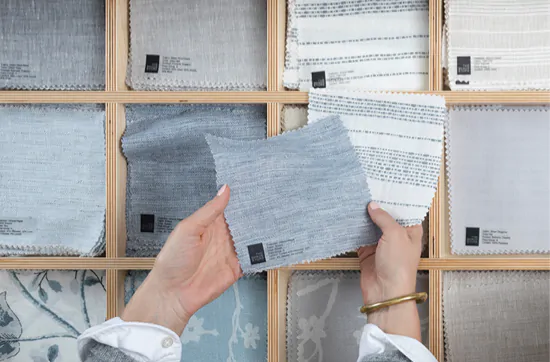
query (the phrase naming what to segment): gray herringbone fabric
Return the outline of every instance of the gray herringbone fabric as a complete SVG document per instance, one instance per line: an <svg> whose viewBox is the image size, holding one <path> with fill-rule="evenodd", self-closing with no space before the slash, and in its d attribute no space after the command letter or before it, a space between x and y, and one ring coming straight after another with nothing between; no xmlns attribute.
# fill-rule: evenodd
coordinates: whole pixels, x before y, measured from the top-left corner
<svg viewBox="0 0 550 362"><path fill-rule="evenodd" d="M298 130L262 141L237 141L208 135L207 139L215 161L218 185L229 184L232 190L232 196L225 213L243 271L249 273L328 257L356 249L360 246L376 243L380 234L367 215L366 208L371 197L361 166L349 139L345 128L337 117L330 117Z"/></svg>
<svg viewBox="0 0 550 362"><path fill-rule="evenodd" d="M49 0L45 1L25 0L1 0L0 5L0 89L19 89L98 90L104 88L105 80L105 0Z"/></svg>
<svg viewBox="0 0 550 362"><path fill-rule="evenodd" d="M172 229L180 220L185 218L202 206L216 194L217 189L216 185L214 161L204 137L206 133L237 139L254 140L266 138L266 113L265 106L193 105L178 106L166 105L134 105L127 107L127 128L122 141L123 151L128 161L127 202L127 256L154 256L159 252Z"/></svg>

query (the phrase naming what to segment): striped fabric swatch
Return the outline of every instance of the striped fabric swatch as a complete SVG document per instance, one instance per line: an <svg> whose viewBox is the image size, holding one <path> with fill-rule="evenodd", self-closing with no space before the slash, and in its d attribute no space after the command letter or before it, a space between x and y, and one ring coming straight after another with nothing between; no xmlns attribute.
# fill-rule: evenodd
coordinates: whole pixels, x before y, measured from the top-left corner
<svg viewBox="0 0 550 362"><path fill-rule="evenodd" d="M0 9L0 89L81 90L103 90L105 83L105 0L49 0L45 1L27 0L1 0Z"/></svg>
<svg viewBox="0 0 550 362"><path fill-rule="evenodd" d="M94 256L102 253L105 248L104 230L106 201L105 170L105 113L102 106L78 106L60 105L12 106L0 106L0 206L0 255L67 255Z"/></svg>
<svg viewBox="0 0 550 362"><path fill-rule="evenodd" d="M130 0L130 55L128 67L127 84L137 90L266 90L267 74L267 2L254 0Z"/></svg>
<svg viewBox="0 0 550 362"><path fill-rule="evenodd" d="M329 257L354 250L361 246L376 243L381 234L367 215L366 207L371 198L363 171L347 135L347 131L337 117L330 117L298 130L260 141L236 141L208 135L207 139L215 161L218 185L229 184L232 190L231 199L225 211L225 216L233 237L237 254L244 273L250 273Z"/></svg>
<svg viewBox="0 0 550 362"><path fill-rule="evenodd" d="M202 308L192 316L180 338L182 343L182 354L181 361L208 362L214 361L233 362L258 361L267 361L267 284L266 275L244 276L214 301ZM127 276L125 282L125 299L127 303L146 277L148 272L140 271L130 271Z"/></svg>
<svg viewBox="0 0 550 362"><path fill-rule="evenodd" d="M360 285L360 273L356 271L296 271L291 274L288 288L287 305L287 362L325 361L356 361L358 357L359 345L363 329L367 322L367 317L358 310L364 304ZM429 335L429 302L418 305L422 336L422 342L427 346ZM422 272L417 275L417 292L428 292L429 286L428 272Z"/></svg>
<svg viewBox="0 0 550 362"><path fill-rule="evenodd" d="M507 362L546 362L550 360L550 273L545 271L477 271L473 272L443 272L443 314L445 346L445 361L452 362L490 361Z"/></svg>
<svg viewBox="0 0 550 362"><path fill-rule="evenodd" d="M440 170L443 147L444 122L446 118L445 101L444 97L409 94L367 93L338 90L327 90L311 89L309 97L309 108L308 123L313 123L330 115L339 115L349 132L349 136L364 169L373 201L377 202L401 224L405 226L420 224L427 214L436 189Z"/></svg>
<svg viewBox="0 0 550 362"><path fill-rule="evenodd" d="M445 0L446 13L449 81L452 90L529 90L550 89L550 2L546 0L519 1L515 0L487 0L482 2L475 0Z"/></svg>
<svg viewBox="0 0 550 362"><path fill-rule="evenodd" d="M180 220L186 218L211 199L217 192L216 178L214 160L205 139L206 133L232 138L246 140L258 140L266 137L266 105L132 105L126 108L127 127L122 140L123 152L128 162L127 197L127 255L140 257L157 255L172 230Z"/></svg>
<svg viewBox="0 0 550 362"><path fill-rule="evenodd" d="M454 107L450 109L446 140L451 247L454 254L493 254L546 253L550 252L550 115L548 107L501 107Z"/></svg>
<svg viewBox="0 0 550 362"><path fill-rule="evenodd" d="M289 0L284 85L291 89L309 90L310 87L349 88L358 88L374 90L428 90L429 44L428 0L382 0L373 2L368 0L349 1L337 0Z"/></svg>

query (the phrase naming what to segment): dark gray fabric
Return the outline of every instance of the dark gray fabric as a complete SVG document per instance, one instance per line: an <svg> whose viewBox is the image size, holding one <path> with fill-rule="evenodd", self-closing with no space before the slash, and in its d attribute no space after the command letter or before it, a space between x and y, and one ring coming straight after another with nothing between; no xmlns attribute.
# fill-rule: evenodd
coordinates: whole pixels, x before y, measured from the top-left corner
<svg viewBox="0 0 550 362"><path fill-rule="evenodd" d="M137 362L136 360L130 357L119 350L113 347L105 345L93 340L92 340L87 344L85 352L83 353L84 357L82 361L83 362Z"/></svg>
<svg viewBox="0 0 550 362"><path fill-rule="evenodd" d="M364 357L360 362L410 362L410 360L398 350L392 350L379 355L373 355Z"/></svg>

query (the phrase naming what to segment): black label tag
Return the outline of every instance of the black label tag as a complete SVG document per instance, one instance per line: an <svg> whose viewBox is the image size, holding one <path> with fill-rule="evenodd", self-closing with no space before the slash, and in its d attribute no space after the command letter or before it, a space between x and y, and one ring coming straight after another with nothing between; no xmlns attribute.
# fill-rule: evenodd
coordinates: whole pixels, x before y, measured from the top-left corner
<svg viewBox="0 0 550 362"><path fill-rule="evenodd" d="M466 227L466 245L469 246L479 246L480 232L480 228L478 228Z"/></svg>
<svg viewBox="0 0 550 362"><path fill-rule="evenodd" d="M154 233L155 217L155 215L151 214L141 214L141 226L140 230L141 232Z"/></svg>
<svg viewBox="0 0 550 362"><path fill-rule="evenodd" d="M266 262L264 250L263 245L264 244L261 243L257 244L249 245L248 248L250 259L252 265Z"/></svg>
<svg viewBox="0 0 550 362"><path fill-rule="evenodd" d="M471 75L471 57L469 56L458 56L457 59L457 75Z"/></svg>
<svg viewBox="0 0 550 362"><path fill-rule="evenodd" d="M160 56L158 55L151 55L147 54L146 56L146 60L145 73L158 73L159 69L160 60Z"/></svg>
<svg viewBox="0 0 550 362"><path fill-rule="evenodd" d="M319 72L312 72L312 84L313 88L326 88L326 80L325 71L321 71Z"/></svg>

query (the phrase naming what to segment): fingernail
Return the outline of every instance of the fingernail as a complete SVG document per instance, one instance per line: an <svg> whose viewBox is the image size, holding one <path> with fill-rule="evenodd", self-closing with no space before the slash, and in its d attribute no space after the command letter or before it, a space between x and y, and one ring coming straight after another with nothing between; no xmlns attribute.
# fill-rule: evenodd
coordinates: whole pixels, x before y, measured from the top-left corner
<svg viewBox="0 0 550 362"><path fill-rule="evenodd" d="M371 210L375 210L380 208L380 205L373 201L369 203L369 207Z"/></svg>
<svg viewBox="0 0 550 362"><path fill-rule="evenodd" d="M217 193L217 196L221 196L225 191L227 187L227 186L225 183L219 190Z"/></svg>

